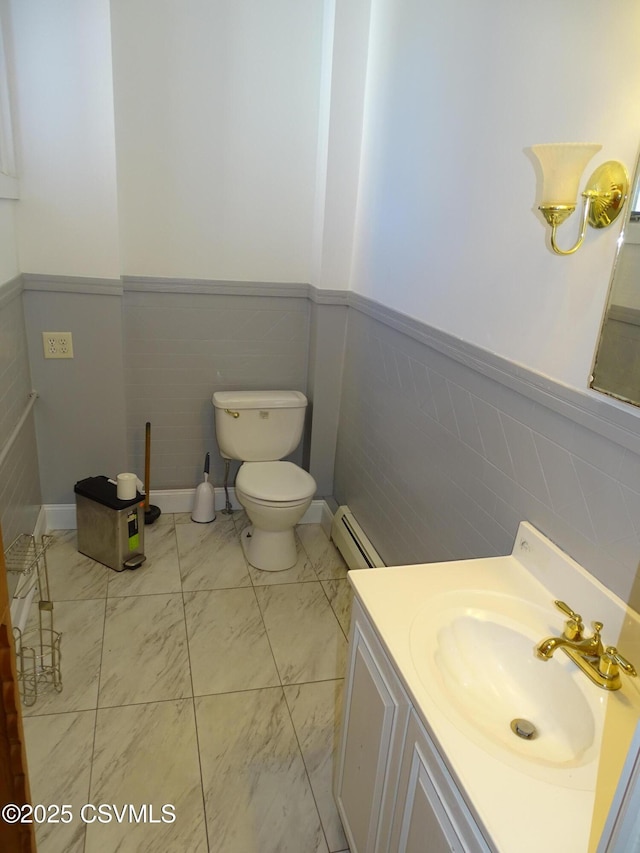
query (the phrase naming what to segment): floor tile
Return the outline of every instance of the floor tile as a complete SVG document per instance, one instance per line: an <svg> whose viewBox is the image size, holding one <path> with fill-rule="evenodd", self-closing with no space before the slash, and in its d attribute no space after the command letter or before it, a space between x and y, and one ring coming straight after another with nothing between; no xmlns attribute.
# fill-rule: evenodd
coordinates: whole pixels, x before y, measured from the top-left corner
<svg viewBox="0 0 640 853"><path fill-rule="evenodd" d="M184 599L193 687L195 695L236 691L269 686L279 686L280 681L253 588L236 589L184 592Z"/></svg>
<svg viewBox="0 0 640 853"><path fill-rule="evenodd" d="M237 533L241 534L251 523L244 509L239 510L234 512L232 516L233 520L235 524Z"/></svg>
<svg viewBox="0 0 640 853"><path fill-rule="evenodd" d="M128 819L122 823L115 821L105 824L95 822L88 825L85 853L166 853L185 851L192 853L207 853L207 844L193 702L189 699L98 710L97 716L95 748L90 797L90 802L112 804L121 807L132 803L139 811L141 805L152 806L153 818L159 823L144 822ZM162 805L174 805L176 819L172 822L163 822Z"/></svg>
<svg viewBox="0 0 640 853"><path fill-rule="evenodd" d="M344 676L346 655L346 641L344 635L319 582L255 587L256 593L278 669L283 684L288 684L331 679Z"/></svg>
<svg viewBox="0 0 640 853"><path fill-rule="evenodd" d="M107 600L104 642L99 697L99 707L183 698L191 695L191 687L182 595L175 594L117 598Z"/></svg>
<svg viewBox="0 0 640 853"><path fill-rule="evenodd" d="M200 590L252 586L245 561L232 518L219 517L210 525L203 525L192 523L177 523L176 529L182 586L184 590Z"/></svg>
<svg viewBox="0 0 640 853"><path fill-rule="evenodd" d="M111 569L78 552L77 545L76 531L54 531L54 543L46 553L51 599L55 601L74 599L92 599L105 597L107 593L107 586Z"/></svg>
<svg viewBox="0 0 640 853"><path fill-rule="evenodd" d="M162 593L181 592L181 586L177 546L173 516L165 517L161 516L154 524L145 527L144 551L146 559L140 568L131 571L113 572L109 575L108 593L109 597Z"/></svg>
<svg viewBox="0 0 640 853"><path fill-rule="evenodd" d="M167 524L171 525L175 525L176 514L161 512L160 516L151 524L145 524L145 541L147 533L156 529L160 526Z"/></svg>
<svg viewBox="0 0 640 853"><path fill-rule="evenodd" d="M209 840L211 853L328 853L311 789L281 688L268 689L195 698Z"/></svg>
<svg viewBox="0 0 640 853"><path fill-rule="evenodd" d="M39 853L84 853L85 825L80 818L80 808L88 802L96 711L84 711L74 713L63 713L25 719L24 724L32 799L32 803L47 805L54 804L71 806L72 821L65 823L66 816L58 815L59 823L37 823L36 828L36 839Z"/></svg>
<svg viewBox="0 0 640 853"><path fill-rule="evenodd" d="M174 524L183 523L191 523L191 513L174 513Z"/></svg>
<svg viewBox="0 0 640 853"><path fill-rule="evenodd" d="M75 531L58 532L48 553L56 629L62 633L62 693L46 687L32 708L23 708L34 796L52 802L105 802L136 807L153 803L157 820L163 803L177 806L174 824L127 821L88 825L79 820L38 830L39 853L132 853L188 851L192 853L326 853L347 850L330 792L332 723L331 706L344 671L350 600L346 574L319 524L298 526L299 561L293 569L274 574L248 568L238 538L248 521L243 510L229 515L219 513L212 525L193 524L189 514L164 514L145 530L146 564L138 571L117 573L77 553ZM89 774L94 730L97 736L92 778ZM206 821L201 786L206 786Z"/></svg>
<svg viewBox="0 0 640 853"><path fill-rule="evenodd" d="M337 680L284 687L285 696L292 718L330 851L342 851L348 846L332 793L334 757L337 751L339 726L342 707L343 680Z"/></svg>
<svg viewBox="0 0 640 853"><path fill-rule="evenodd" d="M22 709L25 716L76 711L96 708L97 704L106 603L106 599L94 600L70 600L54 602L53 618L54 630L61 633L61 670L63 690L58 694L50 683L40 687L35 705ZM37 610L35 606L31 612L37 623Z"/></svg>
<svg viewBox="0 0 640 853"><path fill-rule="evenodd" d="M335 578L344 578L347 574L347 567L341 555L333 543L329 540L319 524L302 524L297 527L297 533L317 575L320 580Z"/></svg>
<svg viewBox="0 0 640 853"><path fill-rule="evenodd" d="M345 579L338 579L326 580L321 582L333 610L339 622L347 639L349 635L351 616L351 610L353 598L353 588L346 577Z"/></svg>

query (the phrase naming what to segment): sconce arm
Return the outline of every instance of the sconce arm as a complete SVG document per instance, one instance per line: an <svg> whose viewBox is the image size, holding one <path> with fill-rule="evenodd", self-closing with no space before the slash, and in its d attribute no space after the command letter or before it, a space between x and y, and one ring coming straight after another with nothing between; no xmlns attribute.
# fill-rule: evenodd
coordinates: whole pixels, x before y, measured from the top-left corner
<svg viewBox="0 0 640 853"><path fill-rule="evenodd" d="M580 230L577 241L573 247L567 250L560 249L555 240L557 227L563 219L559 221L556 216L550 221L544 210L542 211L551 225L551 246L554 252L561 255L569 255L575 253L583 243L589 218L590 209L593 199L596 194L591 190L587 190L582 193L584 200L582 217Z"/></svg>

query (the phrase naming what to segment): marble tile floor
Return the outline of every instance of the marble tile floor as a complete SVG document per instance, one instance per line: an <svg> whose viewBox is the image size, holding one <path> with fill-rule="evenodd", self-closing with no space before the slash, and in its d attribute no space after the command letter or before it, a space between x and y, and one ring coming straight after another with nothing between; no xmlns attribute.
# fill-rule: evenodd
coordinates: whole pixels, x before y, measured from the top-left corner
<svg viewBox="0 0 640 853"><path fill-rule="evenodd" d="M243 513L220 514L211 525L194 524L187 515L164 515L145 530L147 562L137 571L117 573L76 552L75 531L58 531L47 555L56 630L62 631L62 693L46 687L24 717L33 803L67 805L64 821L37 824L38 853L301 853L337 853L348 849L330 789L345 666L351 598L343 560L318 524L298 527L298 561L292 569L277 573L262 573L247 565L238 539L247 522Z"/></svg>

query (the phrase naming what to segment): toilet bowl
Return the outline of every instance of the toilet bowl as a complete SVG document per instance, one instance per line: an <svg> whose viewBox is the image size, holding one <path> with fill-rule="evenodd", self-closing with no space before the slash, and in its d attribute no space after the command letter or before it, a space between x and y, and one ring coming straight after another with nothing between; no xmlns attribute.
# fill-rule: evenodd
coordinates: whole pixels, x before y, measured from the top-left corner
<svg viewBox="0 0 640 853"><path fill-rule="evenodd" d="M243 532L241 541L248 562L253 566L264 571L282 571L295 565L297 557L294 529L310 505L316 490L316 483L312 476L291 462L283 461L245 462L239 469L235 486L236 497L245 510L252 525Z"/></svg>

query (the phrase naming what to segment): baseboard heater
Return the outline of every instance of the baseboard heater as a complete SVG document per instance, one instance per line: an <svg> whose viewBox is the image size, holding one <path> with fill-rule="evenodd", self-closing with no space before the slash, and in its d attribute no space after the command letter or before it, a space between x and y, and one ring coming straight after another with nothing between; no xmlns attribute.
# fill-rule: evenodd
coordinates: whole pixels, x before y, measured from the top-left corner
<svg viewBox="0 0 640 853"><path fill-rule="evenodd" d="M347 506L340 506L334 516L331 528L331 538L345 560L349 569L363 569L375 567L381 567L385 565L381 558Z"/></svg>

